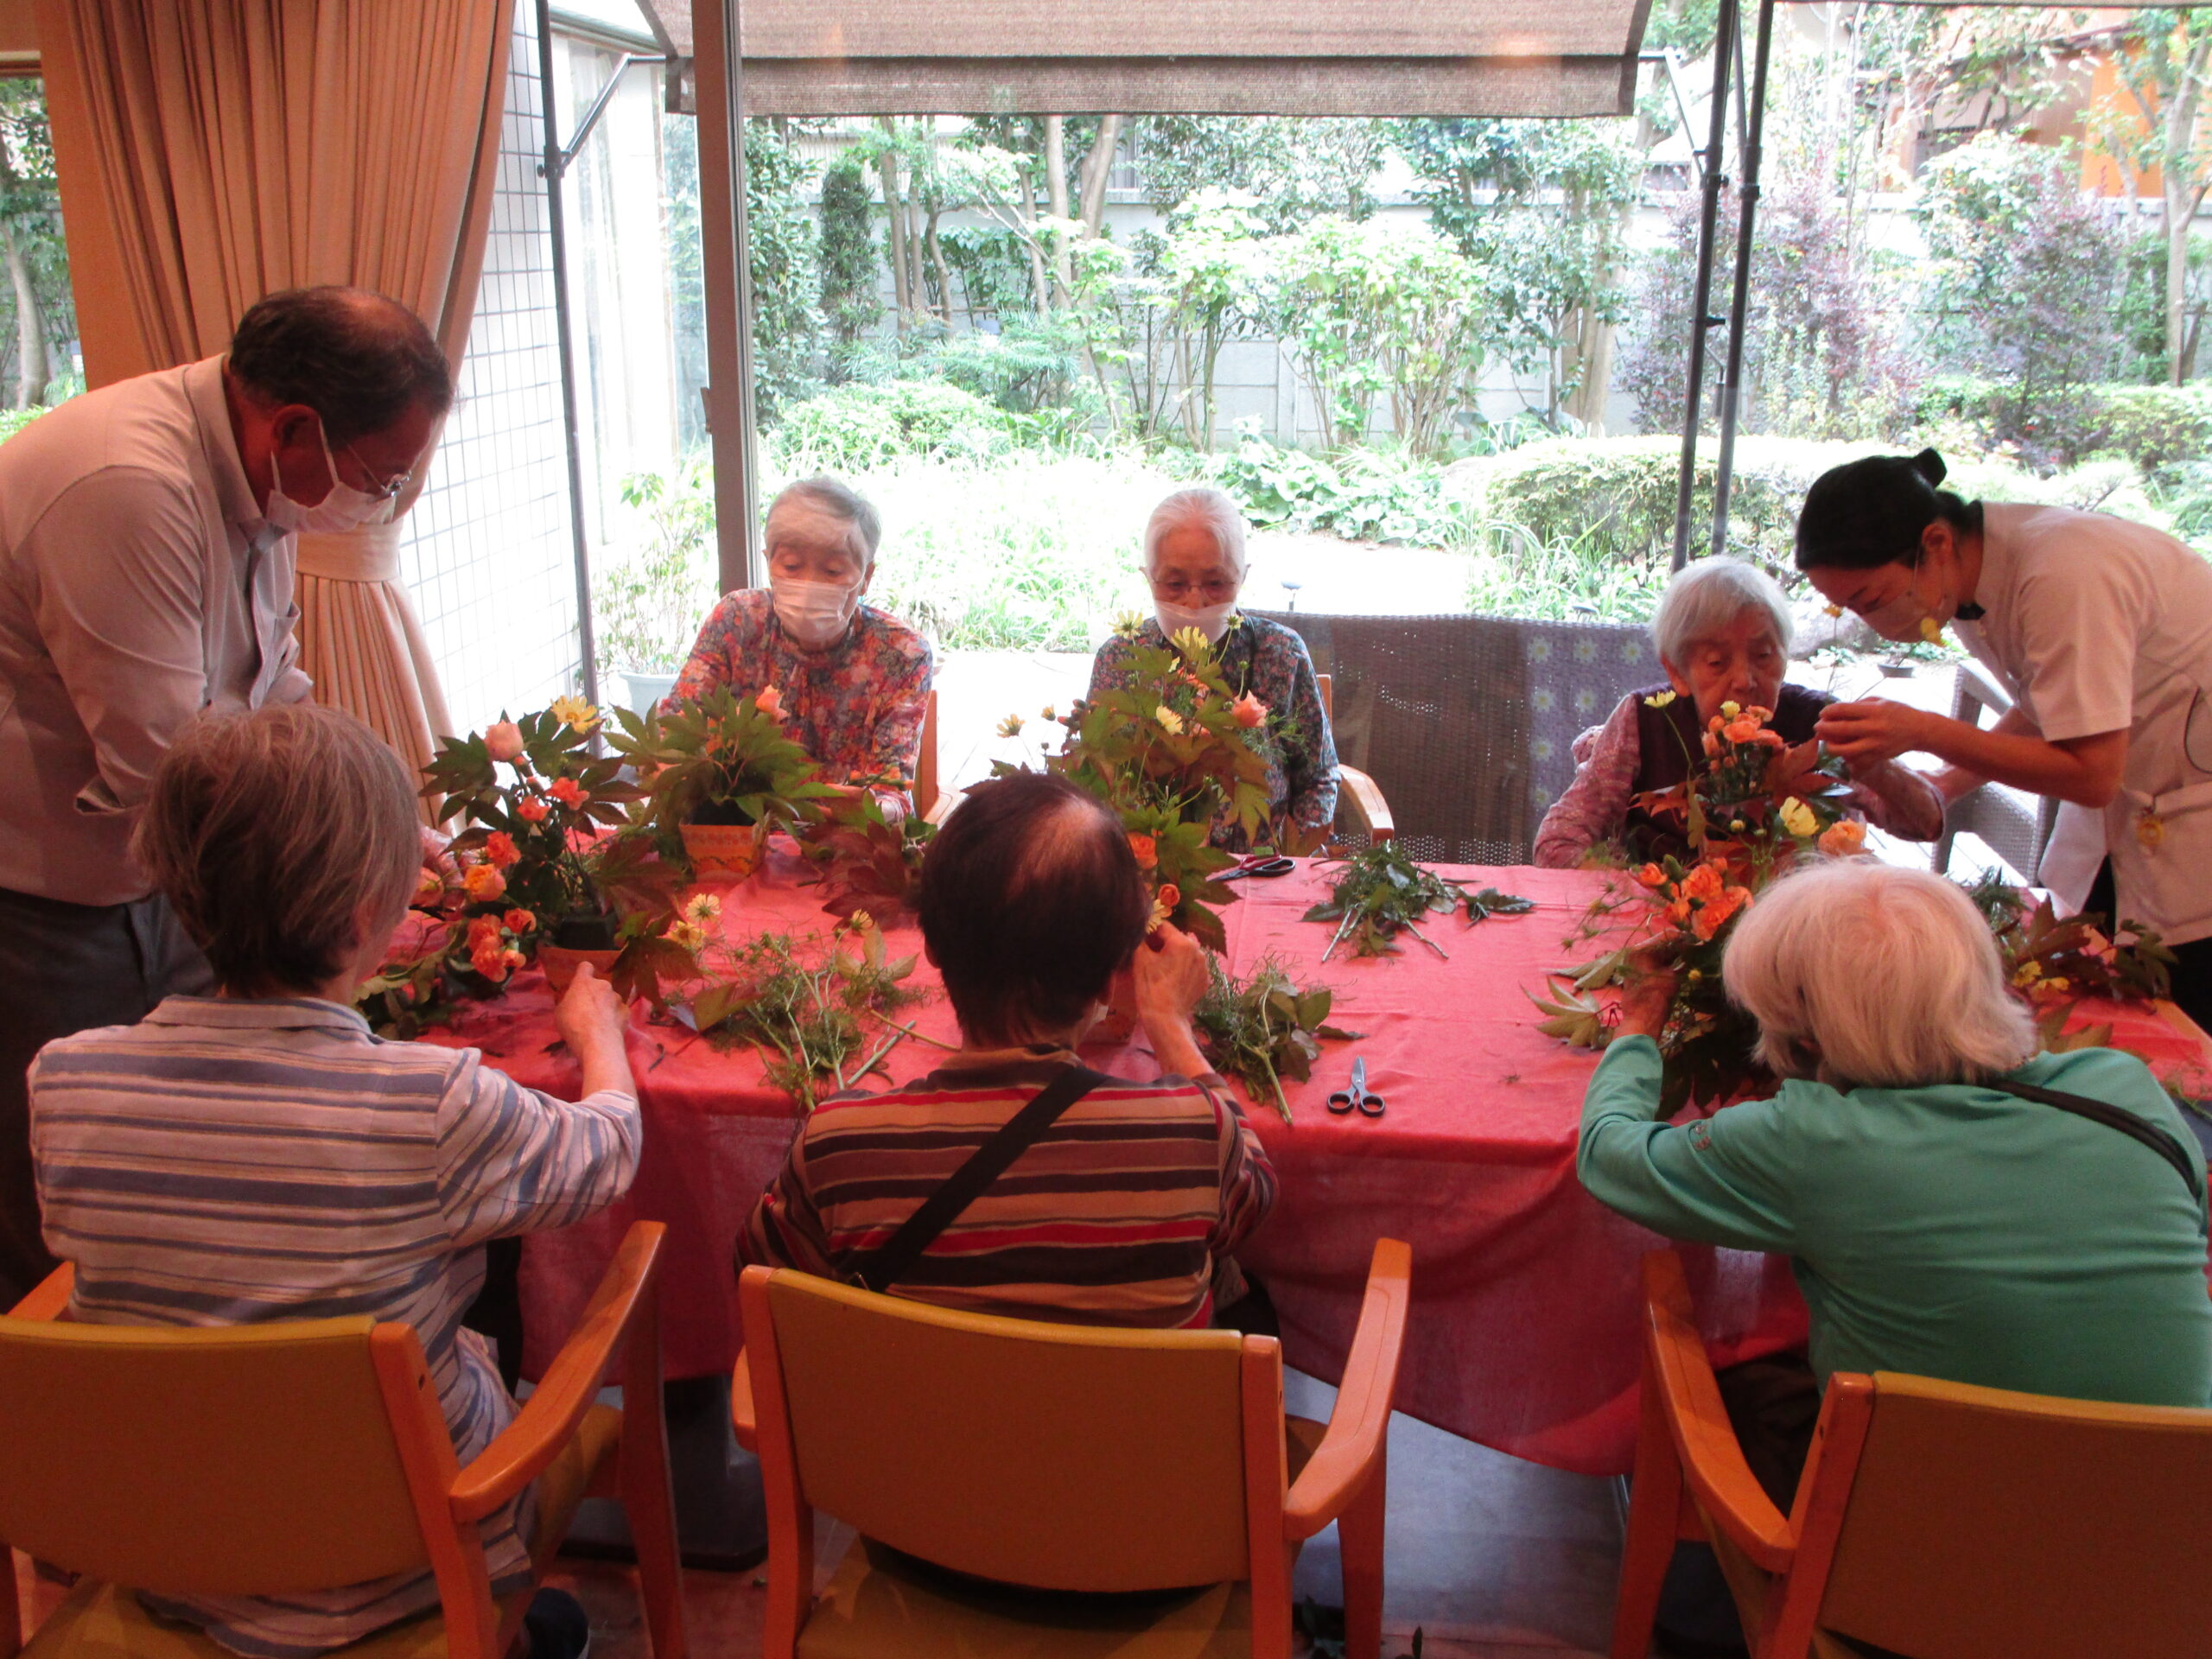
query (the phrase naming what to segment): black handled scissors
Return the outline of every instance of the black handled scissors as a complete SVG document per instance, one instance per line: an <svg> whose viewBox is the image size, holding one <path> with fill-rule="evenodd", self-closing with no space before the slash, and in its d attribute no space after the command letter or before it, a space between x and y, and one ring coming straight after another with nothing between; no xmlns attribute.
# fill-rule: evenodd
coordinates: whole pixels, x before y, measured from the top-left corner
<svg viewBox="0 0 2212 1659"><path fill-rule="evenodd" d="M1363 1116L1376 1119L1383 1115L1386 1103L1382 1097L1370 1091L1367 1087L1367 1075L1364 1059L1361 1057L1354 1059L1349 1090L1332 1092L1327 1098L1327 1109L1332 1114L1344 1115L1356 1108Z"/></svg>
<svg viewBox="0 0 2212 1659"><path fill-rule="evenodd" d="M1220 874L1214 879L1225 882L1249 877L1270 878L1288 874L1296 866L1289 857L1276 855L1258 855L1245 858L1236 867Z"/></svg>

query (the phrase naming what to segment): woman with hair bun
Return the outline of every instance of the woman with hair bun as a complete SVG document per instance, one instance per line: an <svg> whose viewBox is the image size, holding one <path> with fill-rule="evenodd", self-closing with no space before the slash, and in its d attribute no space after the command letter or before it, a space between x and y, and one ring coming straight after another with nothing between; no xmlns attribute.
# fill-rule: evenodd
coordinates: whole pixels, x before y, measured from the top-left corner
<svg viewBox="0 0 2212 1659"><path fill-rule="evenodd" d="M1934 449L1912 457L1874 455L1829 470L1808 491L1796 528L1796 563L1817 589L1889 639L1935 639L1948 623L2015 697L2014 707L1991 729L1880 698L1833 705L1819 719L1818 735L1855 766L1923 750L1948 763L1937 784L1952 800L1991 780L2070 803L2075 826L2102 836L2106 858L2083 906L2156 928L2177 956L2172 999L2200 1023L2212 1022L2212 564L2170 535L2106 514L2051 506L1972 502L1939 488L1947 470Z"/></svg>

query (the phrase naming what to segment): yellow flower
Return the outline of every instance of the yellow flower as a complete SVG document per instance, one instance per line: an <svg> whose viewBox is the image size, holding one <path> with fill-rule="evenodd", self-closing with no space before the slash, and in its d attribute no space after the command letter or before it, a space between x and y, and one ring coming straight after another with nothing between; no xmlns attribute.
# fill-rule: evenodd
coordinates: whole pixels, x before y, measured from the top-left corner
<svg viewBox="0 0 2212 1659"><path fill-rule="evenodd" d="M1779 818L1784 829L1792 836L1800 838L1808 838L1818 833L1820 827L1818 818L1811 808L1801 799L1793 796L1785 800L1779 810Z"/></svg>
<svg viewBox="0 0 2212 1659"><path fill-rule="evenodd" d="M1724 701L1719 706L1719 712L1724 720L1734 721L1742 712L1741 706L1734 701Z"/></svg>
<svg viewBox="0 0 2212 1659"><path fill-rule="evenodd" d="M1056 721L1058 718L1055 706L1047 705L1041 712L1041 717L1047 721Z"/></svg>
<svg viewBox="0 0 2212 1659"><path fill-rule="evenodd" d="M1155 895L1147 929L1147 934L1156 931L1172 919L1173 907L1162 896Z"/></svg>
<svg viewBox="0 0 2212 1659"><path fill-rule="evenodd" d="M1173 709L1163 702L1158 707L1155 716L1158 722L1170 734L1181 734L1184 730L1184 722L1181 716Z"/></svg>
<svg viewBox="0 0 2212 1659"><path fill-rule="evenodd" d="M2165 824L2157 813L2146 810L2139 817L2136 826L2136 832L2139 842L2145 851L2155 850L2163 842Z"/></svg>
<svg viewBox="0 0 2212 1659"><path fill-rule="evenodd" d="M2014 974L2012 982L2015 985L2024 988L2032 987L2042 977L2043 970L2039 963L2031 960L2021 966Z"/></svg>
<svg viewBox="0 0 2212 1659"><path fill-rule="evenodd" d="M2055 992L2063 993L2070 988L2070 981L2063 976L2056 976L2046 981L2046 988Z"/></svg>
<svg viewBox="0 0 2212 1659"><path fill-rule="evenodd" d="M666 938L683 950L696 953L704 946L707 941L704 931L689 921L678 921L667 929Z"/></svg>
<svg viewBox="0 0 2212 1659"><path fill-rule="evenodd" d="M1823 607L1825 614L1832 618L1840 618L1844 613L1845 607L1839 604L1832 603Z"/></svg>
<svg viewBox="0 0 2212 1659"><path fill-rule="evenodd" d="M1141 632L1146 619L1141 613L1135 612L1122 612L1115 618L1112 626L1114 633L1118 637L1133 638Z"/></svg>
<svg viewBox="0 0 2212 1659"><path fill-rule="evenodd" d="M1942 637L1942 626L1932 617L1924 617L1921 620L1920 629L1923 639L1929 644L1940 643Z"/></svg>
<svg viewBox="0 0 2212 1659"><path fill-rule="evenodd" d="M1656 709L1667 708L1677 699L1677 693L1671 688L1646 697L1643 699L1647 706Z"/></svg>
<svg viewBox="0 0 2212 1659"><path fill-rule="evenodd" d="M563 696L554 699L550 706L551 712L566 725L580 734L588 734L599 722L598 712L595 707L578 696Z"/></svg>
<svg viewBox="0 0 2212 1659"><path fill-rule="evenodd" d="M866 909L855 909L847 918L847 924L854 931L864 934L874 929L876 925L874 919Z"/></svg>
<svg viewBox="0 0 2212 1659"><path fill-rule="evenodd" d="M1171 638L1171 642L1182 655L1190 660L1203 663L1211 659L1211 645L1205 634L1195 626L1179 629Z"/></svg>
<svg viewBox="0 0 2212 1659"><path fill-rule="evenodd" d="M694 926L702 929L720 915L722 906L721 899L709 892L696 893L685 904L683 913L685 919Z"/></svg>
<svg viewBox="0 0 2212 1659"><path fill-rule="evenodd" d="M1023 729L1025 722L1020 715L1010 714L1001 721L997 728L997 734L1002 738L1011 738L1018 736Z"/></svg>

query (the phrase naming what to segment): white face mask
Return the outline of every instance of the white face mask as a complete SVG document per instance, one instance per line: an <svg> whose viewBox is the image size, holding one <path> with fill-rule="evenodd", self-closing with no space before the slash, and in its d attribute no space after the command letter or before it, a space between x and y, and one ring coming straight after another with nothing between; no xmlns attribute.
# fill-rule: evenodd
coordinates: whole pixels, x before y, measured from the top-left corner
<svg viewBox="0 0 2212 1659"><path fill-rule="evenodd" d="M318 434L333 484L324 499L314 506L304 505L284 492L280 463L272 452L271 463L275 477L266 513L268 521L283 531L304 531L320 533L346 533L371 522L382 522L390 516L394 497L365 493L343 482L326 435L318 425Z"/></svg>
<svg viewBox="0 0 2212 1659"><path fill-rule="evenodd" d="M815 582L771 575L771 587L775 613L785 632L804 648L819 650L832 645L843 636L858 608L859 588L843 583Z"/></svg>
<svg viewBox="0 0 2212 1659"><path fill-rule="evenodd" d="M1186 628L1197 628L1212 644L1218 644L1227 631L1229 619L1236 608L1234 599L1217 604L1191 608L1155 600L1155 613L1162 631L1172 639L1176 633Z"/></svg>

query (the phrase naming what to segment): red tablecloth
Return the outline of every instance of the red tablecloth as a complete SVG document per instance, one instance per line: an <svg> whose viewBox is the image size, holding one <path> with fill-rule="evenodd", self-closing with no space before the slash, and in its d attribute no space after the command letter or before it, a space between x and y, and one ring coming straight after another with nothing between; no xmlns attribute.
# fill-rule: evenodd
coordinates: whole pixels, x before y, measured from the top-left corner
<svg viewBox="0 0 2212 1659"><path fill-rule="evenodd" d="M1445 960L1410 941L1398 956L1317 964L1332 930L1299 919L1326 887L1323 876L1306 866L1287 878L1252 881L1224 914L1232 965L1241 973L1271 950L1298 976L1336 989L1335 1020L1365 1034L1357 1045L1330 1044L1312 1081L1288 1086L1294 1123L1248 1102L1245 1109L1281 1177L1279 1205L1242 1256L1268 1282L1281 1312L1288 1363L1327 1380L1338 1376L1373 1241L1389 1235L1413 1244L1414 1298L1397 1404L1416 1417L1507 1452L1572 1471L1613 1474L1630 1466L1639 1359L1637 1261L1662 1241L1597 1205L1575 1179L1573 1159L1583 1090L1598 1057L1540 1035L1528 996L1544 970L1592 954L1563 942L1600 882L1588 874L1519 868L1446 872L1537 900L1535 912L1475 925L1439 917L1427 931L1451 954ZM625 1227L635 1217L669 1222L664 1330L671 1376L727 1370L742 1344L730 1250L740 1225L782 1160L797 1122L791 1100L765 1084L756 1054L720 1052L681 1027L639 1021L632 1045L646 1127L639 1176L626 1199L582 1225L528 1241L523 1281L532 1375L571 1326ZM1719 1364L1802 1341L1806 1315L1783 1258L1695 1247L1688 1249L1701 1321ZM499 1001L472 1009L443 1040L475 1046L519 1081L573 1097L577 1070L555 1042L548 992L533 972ZM725 933L829 929L817 889L798 886L797 862L779 857L743 886L722 885ZM2195 1042L2146 1013L2101 1009L2126 1025L2129 1046L2178 1061L2199 1058ZM1330 1116L1323 1097L1344 1083L1356 1052L1389 1107L1382 1119ZM957 1040L952 1017L925 963L931 1000L901 1016L927 1035ZM891 1053L890 1074L901 1082L930 1070L941 1052L909 1039ZM1105 1068L1150 1075L1141 1039L1127 1052L1087 1056ZM920 949L912 925L890 930L893 953Z"/></svg>

